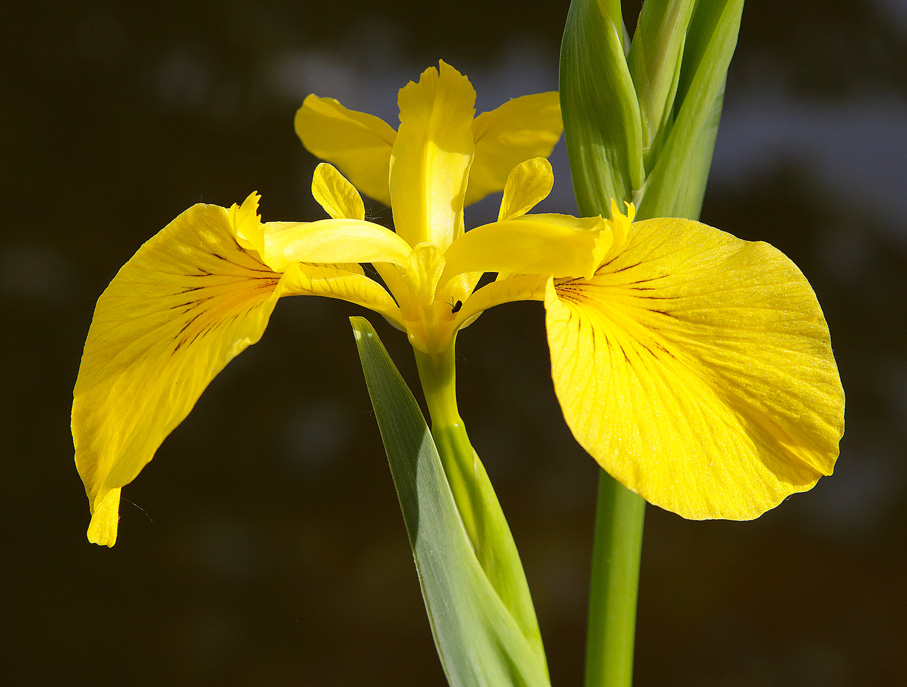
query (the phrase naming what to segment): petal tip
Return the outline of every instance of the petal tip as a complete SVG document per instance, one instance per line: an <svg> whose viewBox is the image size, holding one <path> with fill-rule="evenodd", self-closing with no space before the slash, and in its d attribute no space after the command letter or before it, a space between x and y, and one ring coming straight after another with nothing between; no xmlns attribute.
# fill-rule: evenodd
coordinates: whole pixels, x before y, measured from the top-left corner
<svg viewBox="0 0 907 687"><path fill-rule="evenodd" d="M119 505L121 488L111 489L99 499L95 500L92 511L91 521L88 528L87 535L89 542L108 547L113 547L116 542L119 516Z"/></svg>

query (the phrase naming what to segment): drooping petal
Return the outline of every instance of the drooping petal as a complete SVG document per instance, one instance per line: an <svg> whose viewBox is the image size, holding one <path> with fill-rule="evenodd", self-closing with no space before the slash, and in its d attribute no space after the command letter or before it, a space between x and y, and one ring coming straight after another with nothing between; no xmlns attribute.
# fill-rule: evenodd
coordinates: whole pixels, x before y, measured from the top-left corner
<svg viewBox="0 0 907 687"><path fill-rule="evenodd" d="M291 264L298 262L313 263L353 263L386 262L398 265L405 264L412 249L406 241L397 234L384 227L370 222L348 219L332 219L305 223L266 223L264 262L275 271L283 271Z"/></svg>
<svg viewBox="0 0 907 687"><path fill-rule="evenodd" d="M361 192L389 206L390 196L388 185L390 157L396 134L392 127L379 118L368 114L347 109L334 99L308 95L297 113L295 119L295 131L308 151L317 157L336 165Z"/></svg>
<svg viewBox="0 0 907 687"><path fill-rule="evenodd" d="M765 243L750 243L690 220L658 219L633 224L625 250L600 268L593 279L553 281L546 296L546 317L554 383L566 421L580 444L617 480L652 503L688 518L751 519L776 505L788 495L811 488L821 476L831 474L843 429L843 392L830 345L827 326L812 289L797 267L781 253Z"/></svg>
<svg viewBox="0 0 907 687"><path fill-rule="evenodd" d="M72 423L77 468L84 482L93 513L89 536L96 543L112 546L116 539L118 490L132 480L150 460L166 436L185 418L207 385L230 360L261 337L277 299L285 293L292 275L276 274L238 244L233 235L230 212L221 207L198 204L182 214L148 242L125 264L99 299L86 343L74 392Z"/></svg>
<svg viewBox="0 0 907 687"><path fill-rule="evenodd" d="M554 179L551 163L546 158L537 157L526 160L513 168L507 178L497 221L502 221L516 218L526 214L538 203L549 195L553 187Z"/></svg>
<svg viewBox="0 0 907 687"><path fill-rule="evenodd" d="M391 156L390 189L396 231L413 246L422 243L431 243L443 250L464 230L462 213L468 174L474 150L472 123L474 115L475 92L467 78L442 61L439 69L431 68L423 72L418 83L411 82L399 92L400 125Z"/></svg>
<svg viewBox="0 0 907 687"><path fill-rule="evenodd" d="M577 218L565 215L541 214L522 216L516 219L488 224L471 230L458 239L445 253L446 267L440 281L442 285L454 275L465 272L503 272L517 274L541 274L558 277L582 275L591 275L610 245L610 234L601 218Z"/></svg>
<svg viewBox="0 0 907 687"><path fill-rule="evenodd" d="M563 130L558 92L546 92L512 99L495 110L480 114L474 121L473 128L475 139L475 157L470 174L466 200L467 205L479 201L487 195L503 188L511 169L524 160L550 155Z"/></svg>

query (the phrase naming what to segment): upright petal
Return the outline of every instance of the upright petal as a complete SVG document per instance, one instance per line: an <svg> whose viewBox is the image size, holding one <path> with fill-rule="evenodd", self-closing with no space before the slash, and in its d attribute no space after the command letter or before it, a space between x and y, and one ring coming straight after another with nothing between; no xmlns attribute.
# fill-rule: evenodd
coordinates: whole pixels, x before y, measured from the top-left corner
<svg viewBox="0 0 907 687"><path fill-rule="evenodd" d="M316 168L313 175L312 194L315 199L333 219L344 219L365 220L364 204L358 192L353 185L338 172L336 168L329 164L321 163Z"/></svg>
<svg viewBox="0 0 907 687"><path fill-rule="evenodd" d="M475 157L470 174L466 200L467 205L478 201L486 196L503 188L511 169L522 161L536 157L549 157L563 130L558 92L546 92L512 99L495 110L480 114L474 121L473 128L475 139Z"/></svg>
<svg viewBox="0 0 907 687"><path fill-rule="evenodd" d="M517 218L526 214L537 204L547 197L553 188L554 178L550 162L545 157L536 157L522 162L513 168L507 178L498 217L499 221Z"/></svg>
<svg viewBox="0 0 907 687"><path fill-rule="evenodd" d="M388 182L390 157L396 134L392 127L376 116L347 109L334 99L308 95L295 117L295 131L308 151L317 157L336 165L361 192L385 204L390 205Z"/></svg>
<svg viewBox="0 0 907 687"><path fill-rule="evenodd" d="M395 230L413 246L422 243L432 243L444 251L463 230L463 207L469 170L474 150L472 123L474 115L475 93L467 78L442 61L439 69L431 68L423 72L418 83L411 82L399 92L400 126L391 157L390 186Z"/></svg>
<svg viewBox="0 0 907 687"><path fill-rule="evenodd" d="M650 502L688 518L753 519L792 493L810 489L822 475L831 474L843 431L843 392L830 345L827 325L810 285L792 262L768 244L746 242L691 220L659 219L633 224L624 251L603 265L591 280L554 280L546 296L547 326L555 388L566 420L577 440L612 476Z"/></svg>
<svg viewBox="0 0 907 687"><path fill-rule="evenodd" d="M230 214L225 208L199 204L184 212L148 242L125 264L99 299L89 331L74 392L72 420L76 465L86 487L93 515L88 538L111 547L116 539L119 489L134 479L151 458L165 437L185 418L209 382L230 360L261 337L276 302L292 275L276 274L238 244L234 237Z"/></svg>

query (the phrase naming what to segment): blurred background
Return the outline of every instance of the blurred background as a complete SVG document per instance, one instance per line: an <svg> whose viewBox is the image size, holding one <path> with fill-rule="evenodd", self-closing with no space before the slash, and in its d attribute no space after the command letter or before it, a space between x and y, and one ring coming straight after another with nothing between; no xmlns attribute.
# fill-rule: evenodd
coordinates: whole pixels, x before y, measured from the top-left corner
<svg viewBox="0 0 907 687"><path fill-rule="evenodd" d="M111 551L87 544L88 505L73 464L69 422L71 392L96 298L138 247L190 204L203 201L227 206L258 190L264 220L321 219L309 192L314 161L294 137L293 114L307 93L330 96L396 124L396 91L441 57L471 77L483 112L515 96L556 88L559 42L568 0L415 2L231 0L170 3L37 0L5 8L0 113L4 206L0 266L2 336L3 537L0 683L7 685L443 685L408 546L347 318L363 312L343 303L303 298L282 300L261 343L243 354L217 379L137 481L124 490L119 543ZM648 509L639 607L636 685L751 687L904 685L907 596L907 350L904 345L907 278L907 7L903 0L766 0L747 4L702 220L744 238L770 241L794 259L812 282L827 315L848 399L847 429L836 474L753 523L690 523L655 508ZM511 522L535 598L554 685L581 685L586 596L597 469L565 429L551 386L541 304L525 303L494 309L459 338L461 410ZM574 211L563 142L555 153L556 188L546 208ZM415 382L411 353L402 336L370 315L406 379ZM489 219L495 200L466 212L470 227ZM639 1L623 3L628 23L635 23Z"/></svg>

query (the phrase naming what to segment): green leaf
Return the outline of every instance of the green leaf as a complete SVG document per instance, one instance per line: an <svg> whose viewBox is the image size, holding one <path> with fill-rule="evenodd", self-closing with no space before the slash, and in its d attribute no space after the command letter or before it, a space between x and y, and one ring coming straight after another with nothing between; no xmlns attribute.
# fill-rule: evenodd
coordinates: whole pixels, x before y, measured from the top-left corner
<svg viewBox="0 0 907 687"><path fill-rule="evenodd" d="M642 219L660 216L698 218L707 181L721 112L727 71L736 46L744 0L715 0L698 3L689 24L674 106L675 118L669 134L639 198L637 218Z"/></svg>
<svg viewBox="0 0 907 687"><path fill-rule="evenodd" d="M397 371L371 325L362 318L351 318L365 377L394 480L436 646L448 681L454 687L510 686L549 687L546 667L496 592L475 555L457 508L429 430L416 401Z"/></svg>
<svg viewBox="0 0 907 687"><path fill-rule="evenodd" d="M568 14L561 50L559 80L562 114L576 200L581 215L610 214L610 200L631 201L644 182L642 121L636 93L626 60L626 40L619 0L573 0Z"/></svg>

